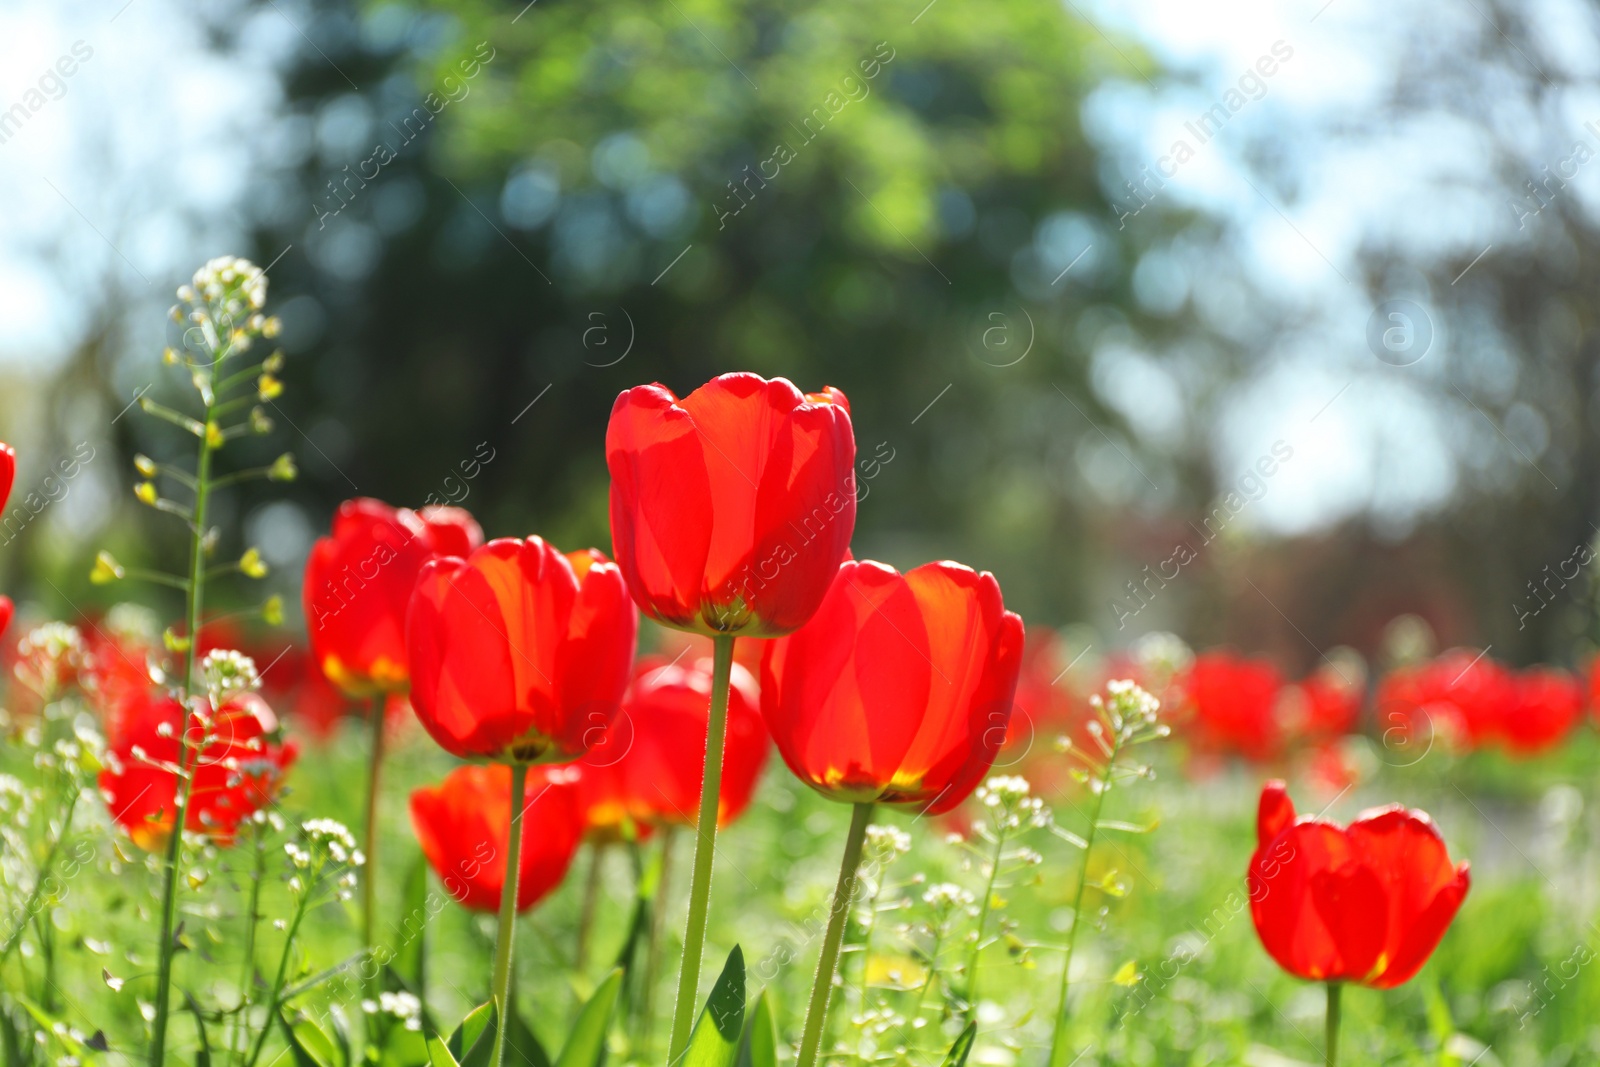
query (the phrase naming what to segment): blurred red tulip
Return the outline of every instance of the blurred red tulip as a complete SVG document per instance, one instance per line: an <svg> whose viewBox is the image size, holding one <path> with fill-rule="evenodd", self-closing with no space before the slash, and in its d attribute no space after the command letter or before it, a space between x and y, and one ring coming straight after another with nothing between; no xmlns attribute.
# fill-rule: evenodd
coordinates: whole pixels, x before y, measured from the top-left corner
<svg viewBox="0 0 1600 1067"><path fill-rule="evenodd" d="M14 449L8 444L0 442L0 509L4 508L7 503L15 481L16 465L16 458Z"/></svg>
<svg viewBox="0 0 1600 1067"><path fill-rule="evenodd" d="M451 557L429 561L416 581L406 630L412 704L422 724L442 747L461 758L517 762L567 762L583 755L602 738L622 702L634 653L638 619L618 567L593 548L564 555L538 537L493 540L463 559Z"/></svg>
<svg viewBox="0 0 1600 1067"><path fill-rule="evenodd" d="M1258 814L1258 847L1250 862L1248 880L1253 919L1262 944L1278 964L1297 977L1321 981L1354 981L1376 988L1393 988L1412 978L1436 948L1469 888L1469 864L1451 865L1445 843L1427 814L1395 806L1367 811L1346 828L1318 817L1297 817L1283 781L1271 781L1263 787Z"/></svg>
<svg viewBox="0 0 1600 1067"><path fill-rule="evenodd" d="M1323 664L1307 677L1287 687L1281 699L1280 718L1289 736L1297 740L1319 742L1337 738L1352 732L1357 728L1364 699L1366 675L1364 666L1357 659L1344 662Z"/></svg>
<svg viewBox="0 0 1600 1067"><path fill-rule="evenodd" d="M1254 761L1268 761L1280 755L1286 741L1277 715L1282 679L1276 668L1266 660L1244 658L1227 651L1210 651L1197 656L1179 683L1192 717L1187 731L1196 750L1204 755L1237 754Z"/></svg>
<svg viewBox="0 0 1600 1067"><path fill-rule="evenodd" d="M463 766L453 771L438 785L414 790L410 802L412 825L427 859L448 892L466 908L493 913L498 909L506 872L505 847L509 839L512 769L504 764ZM524 911L561 884L583 835L583 820L576 771L556 767L519 768L527 777L527 801L522 815L517 908Z"/></svg>
<svg viewBox="0 0 1600 1067"><path fill-rule="evenodd" d="M763 663L761 690L763 717L781 755L797 776L826 796L844 802L880 802L940 815L959 804L982 781L1006 736L1023 650L1022 619L1005 609L995 577L951 562L928 563L903 575L880 563L851 561L843 564L815 616L800 630L769 645Z"/></svg>
<svg viewBox="0 0 1600 1067"><path fill-rule="evenodd" d="M703 633L773 637L796 630L815 612L847 551L856 518L855 443L845 395L828 386L819 394L802 394L788 381L738 373L719 376L681 400L660 384L635 387L619 395L609 421L606 449L611 478L610 513L614 551L636 601L647 616L671 626Z"/></svg>
<svg viewBox="0 0 1600 1067"><path fill-rule="evenodd" d="M405 690L408 683L405 647L405 622L410 596L422 566L432 558L464 555L483 543L482 531L467 513L458 508L428 508L420 514L366 497L343 502L335 514L331 535L317 540L308 557L303 588L304 613L313 653L327 678L352 698Z"/></svg>
<svg viewBox="0 0 1600 1067"><path fill-rule="evenodd" d="M14 604L8 596L0 595L0 637L8 629L14 615Z"/></svg>
<svg viewBox="0 0 1600 1067"><path fill-rule="evenodd" d="M243 693L225 702L207 727L196 714L189 716L187 737L204 748L186 758L193 775L185 822L187 831L206 834L216 845L231 845L239 822L276 798L284 775L297 753L294 743L272 741L278 725L271 709L258 694ZM125 692L115 718L119 736L109 745L107 767L98 778L113 819L126 830L137 846L150 851L159 850L168 838L176 817L177 768L182 752L179 734L183 727L183 709L177 700L148 684L139 690Z"/></svg>
<svg viewBox="0 0 1600 1067"><path fill-rule="evenodd" d="M1474 748L1497 745L1520 757L1543 752L1561 742L1582 719L1583 695L1582 682L1567 672L1545 667L1516 672L1479 653L1456 649L1428 662L1396 670L1382 680L1377 697L1380 725L1392 735L1398 733L1426 741L1437 732L1459 746Z"/></svg>
<svg viewBox="0 0 1600 1067"><path fill-rule="evenodd" d="M1516 700L1504 712L1498 730L1501 739L1510 751L1519 755L1531 755L1550 749L1563 741L1583 717L1583 698L1582 683L1568 672L1553 668L1536 667L1519 673L1514 678Z"/></svg>
<svg viewBox="0 0 1600 1067"><path fill-rule="evenodd" d="M712 660L702 659L679 665L657 657L641 657L621 709L604 738L582 762L582 786L591 836L604 840L618 840L627 819L644 828L665 824L695 826L704 771L707 725L712 685ZM738 817L748 806L767 759L769 742L761 716L755 679L737 663L732 669L718 820L723 827Z"/></svg>

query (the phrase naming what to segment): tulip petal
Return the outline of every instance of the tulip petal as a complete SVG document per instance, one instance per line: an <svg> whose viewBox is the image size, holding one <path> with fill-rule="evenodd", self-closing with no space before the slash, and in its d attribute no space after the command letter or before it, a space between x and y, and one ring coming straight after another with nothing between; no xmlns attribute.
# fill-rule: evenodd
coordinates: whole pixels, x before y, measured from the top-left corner
<svg viewBox="0 0 1600 1067"><path fill-rule="evenodd" d="M1288 796L1286 782L1274 779L1264 785L1258 807L1258 846L1264 848L1295 821L1296 813L1292 800Z"/></svg>
<svg viewBox="0 0 1600 1067"><path fill-rule="evenodd" d="M606 453L612 481L610 513L614 552L640 607L650 616L676 626L693 628L698 619L703 578L712 535L713 512L711 486L699 433L692 416L678 405L672 393L657 384L626 390L615 402L607 430Z"/></svg>
<svg viewBox="0 0 1600 1067"><path fill-rule="evenodd" d="M1415 975L1436 948L1459 908L1470 886L1469 866L1464 862L1457 870L1455 877L1443 887L1425 909L1412 920L1387 968L1370 983L1379 988L1392 988L1405 982Z"/></svg>
<svg viewBox="0 0 1600 1067"><path fill-rule="evenodd" d="M1379 877L1364 862L1351 862L1335 869L1314 871L1310 880L1311 899L1339 954L1339 968L1332 977L1363 980L1385 964L1384 953L1388 931L1388 900Z"/></svg>

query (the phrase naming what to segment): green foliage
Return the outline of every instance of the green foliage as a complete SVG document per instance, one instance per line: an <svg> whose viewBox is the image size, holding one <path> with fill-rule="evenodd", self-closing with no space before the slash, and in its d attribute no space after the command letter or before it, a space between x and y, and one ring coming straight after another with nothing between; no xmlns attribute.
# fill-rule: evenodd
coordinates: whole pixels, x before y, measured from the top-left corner
<svg viewBox="0 0 1600 1067"><path fill-rule="evenodd" d="M732 1067L739 1053L745 1018L745 967L742 949L736 944L728 957L690 1036L690 1040L681 1060L683 1067Z"/></svg>
<svg viewBox="0 0 1600 1067"><path fill-rule="evenodd" d="M622 985L623 971L615 968L601 983L579 1013L556 1061L556 1067L598 1067L604 1055L606 1037Z"/></svg>
<svg viewBox="0 0 1600 1067"><path fill-rule="evenodd" d="M768 991L764 989L757 997L747 1019L740 1044L736 1063L737 1067L777 1067L778 1035L775 1016Z"/></svg>

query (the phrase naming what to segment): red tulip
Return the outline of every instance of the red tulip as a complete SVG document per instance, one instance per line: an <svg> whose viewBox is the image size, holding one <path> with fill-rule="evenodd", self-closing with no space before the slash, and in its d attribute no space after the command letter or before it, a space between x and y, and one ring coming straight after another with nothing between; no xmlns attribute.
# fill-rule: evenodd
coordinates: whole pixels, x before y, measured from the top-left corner
<svg viewBox="0 0 1600 1067"><path fill-rule="evenodd" d="M704 773L704 760L712 680L712 660L702 659L679 665L653 656L640 659L620 713L601 742L582 763L582 787L591 835L606 840L619 839L625 820L644 827L666 824L693 826L697 819ZM753 676L741 666L733 665L717 822L725 827L747 808L767 759L769 744Z"/></svg>
<svg viewBox="0 0 1600 1067"><path fill-rule="evenodd" d="M773 637L796 630L816 611L840 563L847 557L856 514L855 445L846 397L831 386L816 394L802 394L789 381L741 373L719 376L681 400L660 384L635 387L617 397L607 431L607 459L612 481L609 512L615 553L635 599L648 617L672 626L703 633Z"/></svg>
<svg viewBox="0 0 1600 1067"><path fill-rule="evenodd" d="M1541 667L1517 673L1485 656L1460 649L1423 664L1394 671L1379 686L1378 705L1383 727L1427 738L1436 731L1467 748L1499 745L1515 755L1524 756L1547 750L1565 738L1582 718L1583 695L1581 682L1567 672Z"/></svg>
<svg viewBox="0 0 1600 1067"><path fill-rule="evenodd" d="M207 834L216 845L231 845L239 822L274 799L297 752L294 743L272 741L278 723L269 706L255 693L243 693L225 702L206 728L194 714L189 717L188 737L204 748L186 758L193 775L185 822L187 831ZM98 778L112 817L142 849L158 851L168 838L175 820L183 709L177 700L147 684L143 689L125 691L117 714L118 736L108 749L108 765Z"/></svg>
<svg viewBox="0 0 1600 1067"><path fill-rule="evenodd" d="M634 652L638 619L617 566L593 548L564 555L539 538L493 540L464 559L450 557L428 562L415 584L406 632L412 703L420 721L441 747L462 758L515 762L562 762L578 758L600 740L621 704Z"/></svg>
<svg viewBox="0 0 1600 1067"><path fill-rule="evenodd" d="M493 913L498 907L506 873L505 847L509 839L512 769L502 764L463 766L451 772L440 785L421 788L410 794L411 822L425 855L449 893L467 908ZM583 826L576 772L561 768L531 767L518 770L527 775L527 798L522 815L517 910L526 910L562 883L582 836Z"/></svg>
<svg viewBox="0 0 1600 1067"><path fill-rule="evenodd" d="M1469 888L1469 864L1451 865L1444 841L1427 814L1395 806L1367 811L1346 828L1318 817L1297 817L1283 781L1271 781L1262 790L1258 820L1258 847L1251 860L1248 877L1253 920L1264 947L1280 966L1298 977L1321 981L1353 981L1377 988L1393 988L1412 978L1435 949Z"/></svg>
<svg viewBox="0 0 1600 1067"><path fill-rule="evenodd" d="M1357 726L1364 695L1365 670L1358 660L1335 665L1326 663L1299 682L1287 687L1282 698L1282 717L1287 732L1297 739L1317 741L1340 737L1353 731Z"/></svg>
<svg viewBox="0 0 1600 1067"><path fill-rule="evenodd" d="M14 449L8 444L0 442L0 509L5 507L14 484L16 467L16 458Z"/></svg>
<svg viewBox="0 0 1600 1067"><path fill-rule="evenodd" d="M317 540L308 558L303 591L304 611L313 654L327 678L352 698L405 690L408 683L405 647L405 619L413 587L423 565L432 558L464 555L483 543L482 533L475 521L459 508L425 508L420 514L365 497L342 503L335 516L331 535Z"/></svg>
<svg viewBox="0 0 1600 1067"><path fill-rule="evenodd" d="M1510 751L1518 755L1529 755L1548 750L1562 742L1583 717L1583 694L1581 682L1567 671L1551 668L1536 667L1519 673L1515 678L1516 700L1506 711L1500 724L1500 737Z"/></svg>
<svg viewBox="0 0 1600 1067"><path fill-rule="evenodd" d="M1283 681L1276 668L1264 660L1242 658L1226 651L1211 651L1197 656L1180 683L1193 717L1188 730L1195 748L1204 754L1235 753L1256 761L1267 761L1279 755L1285 742L1277 711Z"/></svg>
<svg viewBox="0 0 1600 1067"><path fill-rule="evenodd" d="M938 815L955 807L981 782L1005 737L1020 668L1024 636L1021 618L1005 610L995 577L951 562L929 563L901 575L883 563L849 561L843 564L815 616L800 630L769 645L763 663L761 690L763 715L781 756L799 778L828 797L845 802L882 802Z"/></svg>

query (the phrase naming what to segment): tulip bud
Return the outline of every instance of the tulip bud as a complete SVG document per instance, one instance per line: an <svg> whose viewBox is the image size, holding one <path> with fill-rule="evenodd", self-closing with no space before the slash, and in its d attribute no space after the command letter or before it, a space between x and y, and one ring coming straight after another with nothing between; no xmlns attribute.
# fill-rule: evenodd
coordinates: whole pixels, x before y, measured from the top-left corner
<svg viewBox="0 0 1600 1067"><path fill-rule="evenodd" d="M93 584L102 585L124 578L125 571L108 551L102 550L97 553L94 566L90 574L90 579Z"/></svg>

